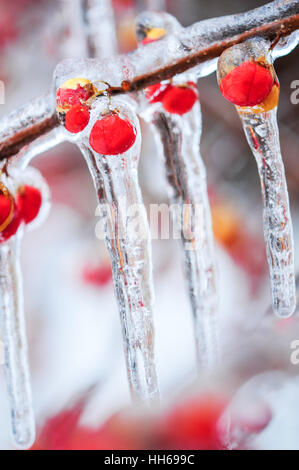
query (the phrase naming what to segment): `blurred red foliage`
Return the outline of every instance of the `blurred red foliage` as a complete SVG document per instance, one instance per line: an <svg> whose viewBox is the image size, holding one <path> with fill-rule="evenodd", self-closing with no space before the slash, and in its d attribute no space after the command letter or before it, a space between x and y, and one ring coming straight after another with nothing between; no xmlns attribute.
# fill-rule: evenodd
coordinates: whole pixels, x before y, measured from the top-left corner
<svg viewBox="0 0 299 470"><path fill-rule="evenodd" d="M104 425L97 429L88 428L79 424L84 405L84 400L82 400L69 410L63 411L49 420L42 429L32 450L127 450L150 449L209 449L213 450L224 449L218 425L219 420L227 404L225 400L219 397L207 395L188 400L160 416L137 415L132 413L119 413L110 418Z"/></svg>

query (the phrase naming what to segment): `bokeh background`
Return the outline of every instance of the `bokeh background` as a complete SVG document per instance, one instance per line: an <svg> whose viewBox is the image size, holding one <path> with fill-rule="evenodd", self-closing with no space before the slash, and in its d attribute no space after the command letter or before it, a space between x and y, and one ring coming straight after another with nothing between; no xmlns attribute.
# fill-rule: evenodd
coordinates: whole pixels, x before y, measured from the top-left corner
<svg viewBox="0 0 299 470"><path fill-rule="evenodd" d="M214 74L199 81L199 89L203 115L202 155L206 164L213 218L220 283L219 317L221 340L220 365L208 374L202 373L197 381L191 314L185 287L179 241L161 240L153 242L156 300L156 355L162 398L162 411L146 412L130 406L118 313L112 285L110 263L104 244L95 237L96 197L84 160L73 145L63 144L36 158L33 163L46 178L52 192L52 207L49 217L42 227L24 236L22 260L26 315L35 410L38 428L37 448L160 448L215 448L216 444L215 430L219 425L218 419L229 404L235 424L230 427L236 441L235 448L299 449L298 366L290 364L291 342L299 338L297 317L283 321L276 319L271 310L268 272L263 239L262 206L257 168L242 131L240 122L233 106L221 97ZM0 105L0 116L44 92L51 86L54 67L63 57L79 55L70 36L70 19L67 13L67 0L0 0L0 78L5 84L5 104ZM299 49L278 60L275 66L281 85L281 98L278 112L282 151L286 169L294 227L296 253L299 245L299 175L298 152L299 106L291 103L291 81L298 79ZM240 12L262 5L265 1L167 0L164 6L185 26L206 18ZM142 123L144 142L139 174L145 203L167 201L164 173L149 129ZM113 0L120 51L125 52L136 47L134 20L137 13L147 8L147 2L140 0ZM9 415L3 367L0 371L0 449L11 449ZM299 258L296 254L296 264L299 270Z"/></svg>

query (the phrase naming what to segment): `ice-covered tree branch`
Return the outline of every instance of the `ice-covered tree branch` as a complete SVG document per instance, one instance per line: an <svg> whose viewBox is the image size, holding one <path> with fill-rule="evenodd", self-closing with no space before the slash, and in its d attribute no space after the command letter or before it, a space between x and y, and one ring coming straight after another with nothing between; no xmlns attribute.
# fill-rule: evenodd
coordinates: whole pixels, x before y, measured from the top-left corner
<svg viewBox="0 0 299 470"><path fill-rule="evenodd" d="M98 71L97 79L107 81L111 84L110 91L112 95L138 91L150 85L183 72L197 65L203 64L202 76L214 72L216 67L206 67L206 64L216 58L227 48L257 36L261 36L279 44L279 42L299 29L299 0L277 0L259 8L243 13L201 21L183 30L178 34L168 36L157 43L147 45L146 58L142 48L124 56L120 56L111 63L107 60L96 63L92 61L86 64L85 70ZM47 133L59 125L55 112L54 97L51 103L51 110L40 97L40 108L33 107L31 103L17 111L0 122L0 160L6 159L16 154L25 146ZM73 71L75 77L82 66L79 60ZM130 68L129 78L125 77L124 70L125 66ZM40 110L47 107L47 113L43 117ZM295 36L293 47L298 43L298 35ZM11 130L11 122L12 118L15 123ZM68 64L70 74L72 69Z"/></svg>

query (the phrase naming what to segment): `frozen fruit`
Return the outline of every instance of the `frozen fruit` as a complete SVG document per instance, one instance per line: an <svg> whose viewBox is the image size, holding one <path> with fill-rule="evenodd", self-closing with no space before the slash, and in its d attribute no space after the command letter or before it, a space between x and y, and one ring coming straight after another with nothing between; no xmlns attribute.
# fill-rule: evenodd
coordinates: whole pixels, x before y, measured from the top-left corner
<svg viewBox="0 0 299 470"><path fill-rule="evenodd" d="M171 84L163 84L159 83L151 86L146 89L146 96L147 100L151 103L154 103L161 102L167 93L173 88Z"/></svg>
<svg viewBox="0 0 299 470"><path fill-rule="evenodd" d="M255 106L263 102L270 93L274 84L274 79L269 69L256 62L247 61L236 67L223 78L220 83L220 90L224 97L231 102L236 105L244 107L247 106Z"/></svg>
<svg viewBox="0 0 299 470"><path fill-rule="evenodd" d="M95 122L91 132L89 141L92 148L98 153L104 155L117 155L125 152L132 147L136 139L136 130L129 120L123 119L114 113L112 113Z"/></svg>
<svg viewBox="0 0 299 470"><path fill-rule="evenodd" d="M77 105L83 105L88 106L88 100L94 96L98 91L90 81L84 78L75 78L69 80L62 85L57 91L57 111L62 114L65 114L72 106Z"/></svg>
<svg viewBox="0 0 299 470"><path fill-rule="evenodd" d="M42 196L40 190L31 186L25 185L18 188L17 199L17 204L20 216L26 224L27 224L34 220L37 216L40 210L42 202Z"/></svg>
<svg viewBox="0 0 299 470"><path fill-rule="evenodd" d="M175 114L182 115L190 111L193 107L198 98L198 94L192 87L188 86L173 86L171 90L166 93L162 101L164 109L171 114Z"/></svg>
<svg viewBox="0 0 299 470"><path fill-rule="evenodd" d="M66 113L65 120L65 128L70 132L75 134L80 132L84 130L87 125L88 125L90 117L89 109L87 107L80 104L75 104L77 105L72 106L70 110Z"/></svg>
<svg viewBox="0 0 299 470"><path fill-rule="evenodd" d="M0 243L7 240L16 233L18 229L21 222L21 218L20 218L18 209L16 205L12 196L8 193L4 194L2 193L0 196Z"/></svg>
<svg viewBox="0 0 299 470"><path fill-rule="evenodd" d="M76 104L80 104L87 101L91 97L93 93L93 86L89 80L85 79L77 78L79 79L72 79L66 82L58 89L57 94L57 107L64 107L66 104L71 106Z"/></svg>

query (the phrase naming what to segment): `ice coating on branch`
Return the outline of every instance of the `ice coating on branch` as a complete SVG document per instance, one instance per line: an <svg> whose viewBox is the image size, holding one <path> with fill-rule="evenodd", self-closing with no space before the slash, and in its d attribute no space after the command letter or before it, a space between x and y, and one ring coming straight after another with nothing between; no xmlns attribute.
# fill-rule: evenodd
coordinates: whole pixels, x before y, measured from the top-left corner
<svg viewBox="0 0 299 470"><path fill-rule="evenodd" d="M299 31L297 30L288 36L280 39L278 43L274 48L272 52L273 61L280 57L287 55L292 52L292 50L296 48L299 42Z"/></svg>
<svg viewBox="0 0 299 470"><path fill-rule="evenodd" d="M131 80L137 76L141 76L155 69L159 69L198 52L203 48L208 47L254 28L276 20L299 13L299 5L296 0L288 1L278 0L248 12L239 14L205 20L183 29L179 33L171 34L160 41L145 45L146 51L142 47L126 55L116 57L112 64L110 60L99 61L92 60L78 61L67 60L58 65L55 74L57 88L69 78L83 76L91 80L104 80L113 86L119 86L123 80ZM199 76L204 76L216 71L216 60L212 60L202 64L197 70ZM277 57L285 52L277 50ZM292 47L296 47L294 42Z"/></svg>
<svg viewBox="0 0 299 470"><path fill-rule="evenodd" d="M216 42L246 31L250 28L263 25L268 22L299 13L299 6L298 1L277 1L253 11L239 15L204 21L164 39L158 44L149 44L146 51L142 48L126 56L121 56L112 61L104 61L80 60L76 61L70 60L58 66L56 76L58 86L69 78L83 75L94 80L107 80L111 85L120 86L122 80L130 80L140 75L173 63L190 55L195 54L203 47L212 46ZM42 128L35 136L44 135L43 127L46 122L52 120L54 108L54 96L51 94L36 100L15 112L0 122L0 156L3 141L8 141L14 136L24 131L31 130L37 126ZM291 51L298 44L298 33L293 33L288 40L281 39L274 50L273 56L276 58ZM198 75L206 75L215 71L215 59L201 65L198 71ZM45 143L44 141L39 141L37 146L33 145L30 149L31 157L38 153ZM91 169L95 168L95 159L93 153L85 149L85 155L88 155L88 161ZM103 182L102 177L99 171L92 171L99 190ZM57 142L56 133L53 142ZM261 134L265 131L259 128Z"/></svg>
<svg viewBox="0 0 299 470"><path fill-rule="evenodd" d="M52 142L48 141L48 137L49 130L58 126L58 122L55 111L55 99L53 93L49 93L36 99L14 111L9 114L0 121L0 157L2 168L5 164L5 160L2 153L4 145L10 147L11 151L11 155L15 155L14 160L18 159L18 154L20 150L19 140L23 140L23 147L20 154L27 156L23 158L30 160L33 156L37 154L39 148L43 151L51 148ZM24 137L25 133L28 137ZM19 163L21 166L21 158ZM28 155L26 153L28 149Z"/></svg>
<svg viewBox="0 0 299 470"><path fill-rule="evenodd" d="M160 154L164 162L168 184L169 194L171 202L179 208L173 216L178 229L181 235L187 285L189 293L193 316L198 366L201 368L212 364L216 359L218 347L216 315L217 296L216 289L216 274L211 217L207 191L206 172L200 153L200 141L202 129L200 104L198 99L190 111L182 116L165 111L161 103L148 104L142 116L151 124ZM156 31L162 35L165 29L165 34L179 31L183 28L170 14L145 12L137 17L137 35L140 40ZM171 84L176 86L196 81L196 71L193 70L185 74L176 76Z"/></svg>
<svg viewBox="0 0 299 470"><path fill-rule="evenodd" d="M299 13L299 6L298 1L294 0L289 1L279 0L245 13L202 21L182 30L179 34L169 35L158 43L148 44L146 55L142 47L129 54L116 57L112 62L108 59L103 61L95 60L67 60L58 65L54 74L55 90L68 79L83 76L92 80L106 80L110 85L119 87L123 80L132 80L154 70L160 70L180 60L200 53L202 48L211 47L215 44L256 27L264 25L268 22L273 22ZM0 121L0 156L2 145L7 144L5 140L21 130L28 129L28 119L37 123L41 120L44 125L46 120L51 118L51 112L54 108L54 97L49 95L35 100L40 106L30 103L11 114L15 125L10 124L11 116ZM208 75L216 70L216 59L204 62L204 56L199 56L202 63L197 70L200 76ZM292 40L288 45L288 49L282 46L284 40L275 47L275 58L288 52L298 44L297 36L292 36ZM34 132L31 141L38 137ZM41 129L42 134L46 132Z"/></svg>
<svg viewBox="0 0 299 470"><path fill-rule="evenodd" d="M50 119L53 115L55 110L55 98L52 91L52 93L48 93L22 106L5 117L0 120L0 154L1 152L1 141L14 136L16 134L30 128L46 119Z"/></svg>
<svg viewBox="0 0 299 470"><path fill-rule="evenodd" d="M5 370L11 414L13 442L19 447L24 448L28 448L33 444L35 437L35 430L30 381L27 353L27 345L24 314L22 278L20 270L19 251L19 238L21 234L5 243L0 245L0 325L5 351Z"/></svg>
<svg viewBox="0 0 299 470"><path fill-rule="evenodd" d="M124 346L129 383L133 398L148 403L158 400L158 387L154 355L154 338L153 315L154 292L153 287L150 236L146 213L139 186L137 170L140 153L141 139L139 123L129 98L112 98L110 103L105 97L93 104L89 126L78 137L72 138L79 146L86 160L94 182L99 199L99 213L102 221L104 233L112 264L114 284L122 326ZM97 154L90 146L89 141L90 132L96 121L106 114L109 109L116 109L120 111L120 116L129 120L133 125L136 131L136 142L126 153L119 155L105 156Z"/></svg>
<svg viewBox="0 0 299 470"><path fill-rule="evenodd" d="M279 96L279 84L273 66L268 42L260 39L256 39L233 47L225 51L220 58L218 64L218 78L219 84L233 70L241 64L249 60L261 64L269 70L273 76L273 85L269 94L263 102L251 107L236 107L242 122L246 137L257 163L261 183L264 208L264 234L270 274L273 305L274 310L279 316L287 317L294 313L296 303L294 264L294 253L293 232L287 187L283 162L281 154L277 121L277 107ZM240 82L235 85L240 89Z"/></svg>

